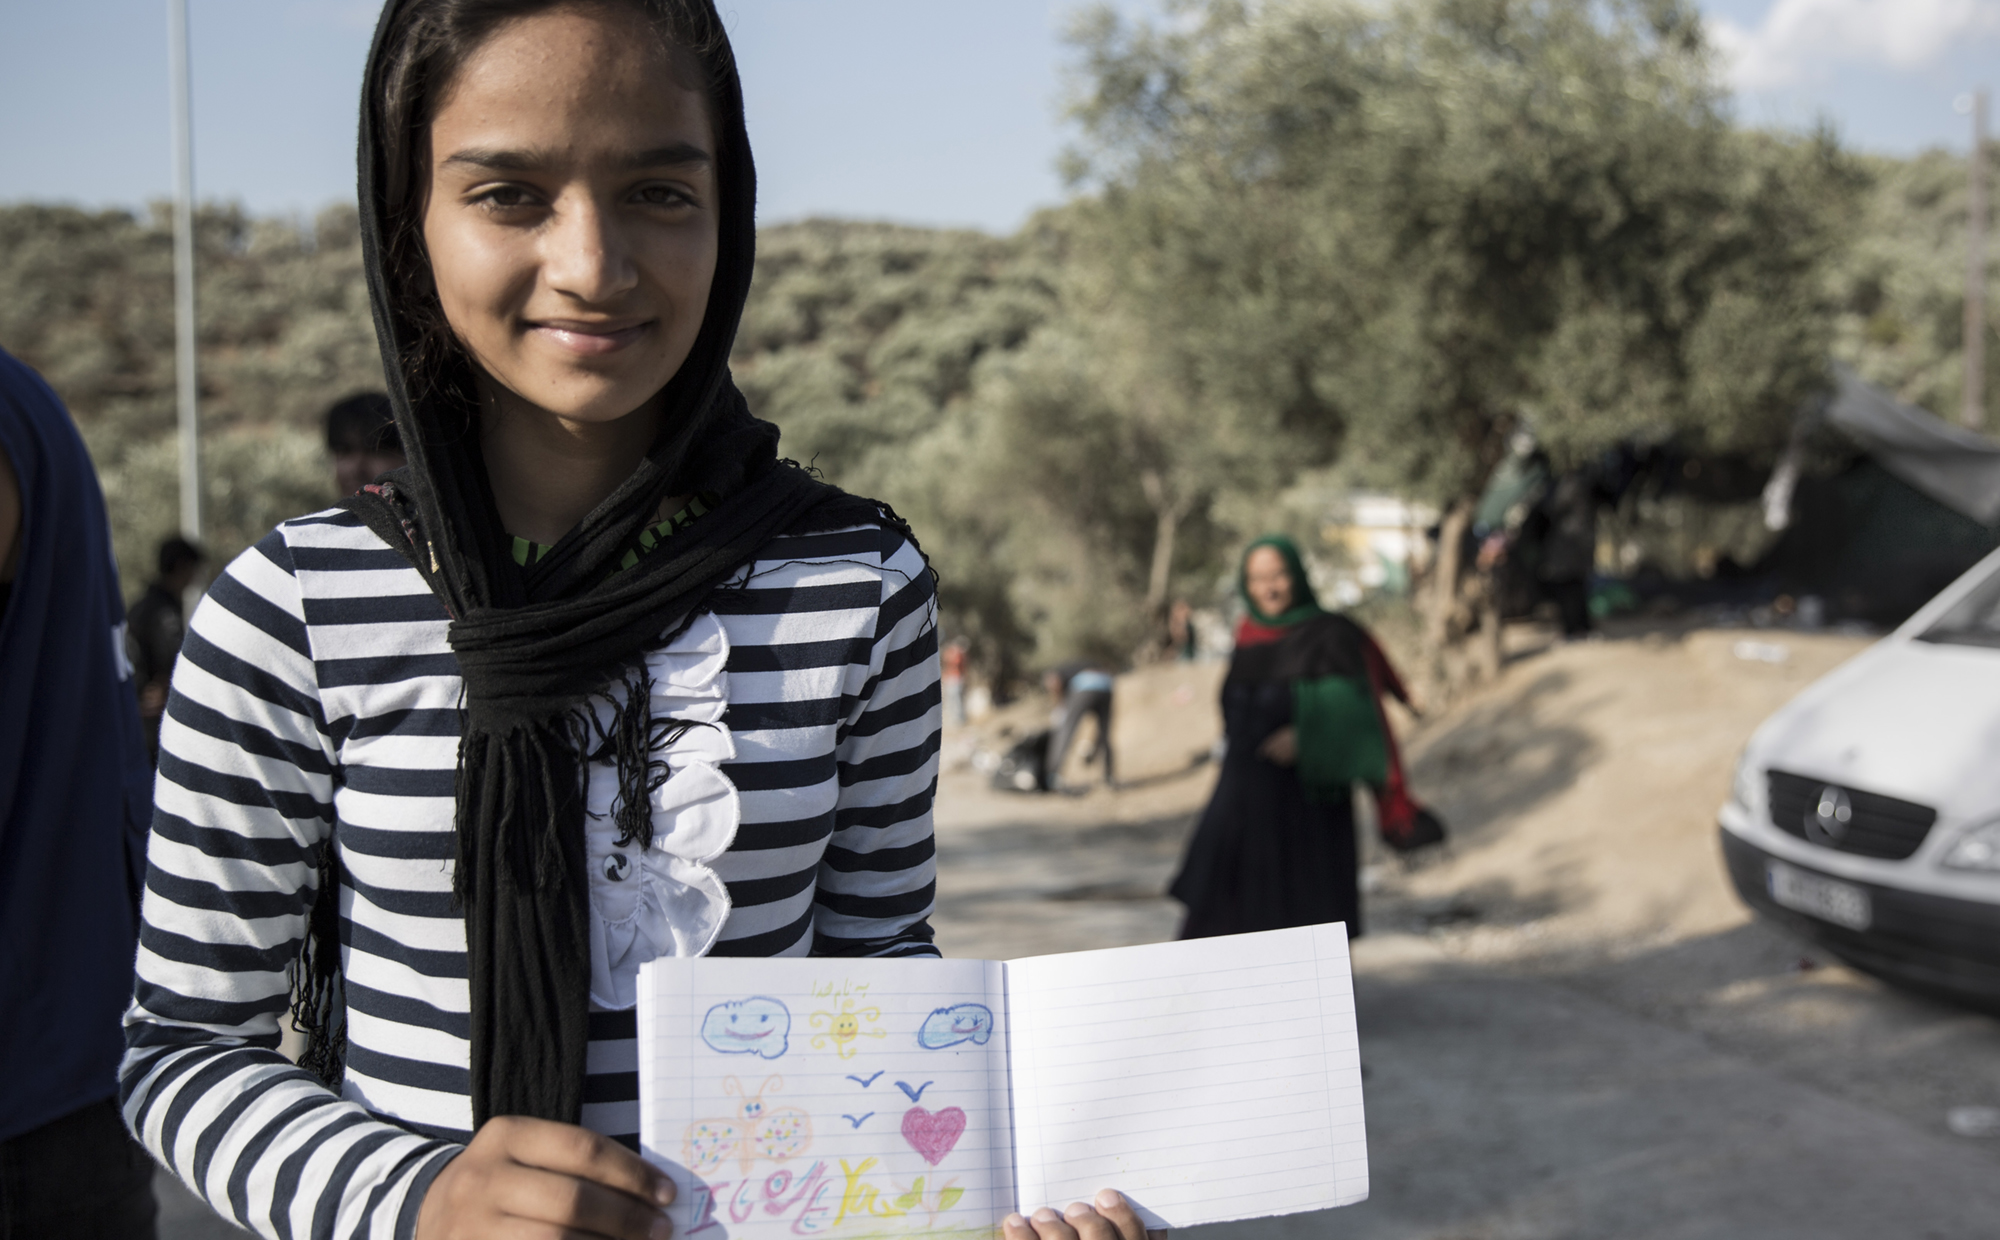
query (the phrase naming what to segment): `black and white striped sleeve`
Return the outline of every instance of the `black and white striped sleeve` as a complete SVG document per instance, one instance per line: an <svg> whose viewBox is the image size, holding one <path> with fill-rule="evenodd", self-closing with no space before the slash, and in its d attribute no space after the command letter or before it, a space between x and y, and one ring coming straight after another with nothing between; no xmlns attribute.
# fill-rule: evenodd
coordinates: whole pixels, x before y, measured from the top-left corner
<svg viewBox="0 0 2000 1240"><path fill-rule="evenodd" d="M937 954L929 921L936 895L933 808L937 784L942 720L934 579L916 546L895 530L884 530L882 599L864 678L842 723L836 754L839 786L834 828L816 877L814 953L819 955L920 956Z"/></svg>
<svg viewBox="0 0 2000 1240"><path fill-rule="evenodd" d="M316 858L330 837L336 765L322 710L304 603L290 548L281 529L235 560L196 610L173 679L161 750L133 1005L125 1018L128 1050L119 1075L125 1119L149 1150L220 1213L268 1237L410 1237L424 1188L458 1147L413 1134L336 1095L278 1054L280 1016L289 1004L287 965L294 958L316 889Z"/></svg>

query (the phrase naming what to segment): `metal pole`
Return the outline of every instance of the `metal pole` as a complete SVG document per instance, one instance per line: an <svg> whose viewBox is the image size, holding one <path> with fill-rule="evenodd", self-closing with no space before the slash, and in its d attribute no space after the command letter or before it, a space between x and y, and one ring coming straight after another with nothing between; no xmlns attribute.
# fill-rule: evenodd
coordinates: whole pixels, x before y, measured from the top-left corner
<svg viewBox="0 0 2000 1240"><path fill-rule="evenodd" d="M202 477L197 379L191 106L187 0L168 0L170 27L170 84L175 170L174 223L176 351L180 485L180 523L182 535L199 543L203 534Z"/></svg>
<svg viewBox="0 0 2000 1240"><path fill-rule="evenodd" d="M1987 280L1985 242L1989 204L1986 191L1987 92L1981 89L1972 96L1973 142L1969 165L1970 173L1968 204L1967 260L1965 301L1963 390L1961 420L1968 427L1982 430L1985 424L1985 299Z"/></svg>

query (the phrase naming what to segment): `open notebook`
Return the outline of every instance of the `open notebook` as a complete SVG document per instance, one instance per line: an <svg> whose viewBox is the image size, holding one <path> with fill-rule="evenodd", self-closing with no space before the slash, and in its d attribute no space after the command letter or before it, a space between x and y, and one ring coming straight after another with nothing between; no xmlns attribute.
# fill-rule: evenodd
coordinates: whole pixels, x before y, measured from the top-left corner
<svg viewBox="0 0 2000 1240"><path fill-rule="evenodd" d="M1089 1199L1103 1186L1122 1190L1152 1227L1173 1227L1345 1205L1366 1198L1368 1179L1356 1030L1345 928L1337 925L1015 960L660 959L642 969L638 1010L642 1148L678 1180L677 1237L990 1235L1008 1212Z"/></svg>

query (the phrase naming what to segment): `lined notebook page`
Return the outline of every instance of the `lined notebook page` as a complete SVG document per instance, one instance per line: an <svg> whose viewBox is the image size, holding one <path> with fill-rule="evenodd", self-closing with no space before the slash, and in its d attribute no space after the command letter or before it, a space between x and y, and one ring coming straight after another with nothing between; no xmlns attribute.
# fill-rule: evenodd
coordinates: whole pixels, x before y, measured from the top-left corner
<svg viewBox="0 0 2000 1240"><path fill-rule="evenodd" d="M1176 1227L1344 1205L1366 1199L1368 1184L1358 1047L1345 928L1337 925L1024 959L1007 963L1019 1209L1087 1201L1102 1187L1122 1190L1152 1227Z"/></svg>
<svg viewBox="0 0 2000 1240"><path fill-rule="evenodd" d="M883 1236L985 1234L1012 1208L1013 1182L1000 964L982 961L839 959L668 959L641 967L638 1011L642 1152L673 1175L681 1193L672 1213L676 1236L713 1240L818 1234Z"/></svg>

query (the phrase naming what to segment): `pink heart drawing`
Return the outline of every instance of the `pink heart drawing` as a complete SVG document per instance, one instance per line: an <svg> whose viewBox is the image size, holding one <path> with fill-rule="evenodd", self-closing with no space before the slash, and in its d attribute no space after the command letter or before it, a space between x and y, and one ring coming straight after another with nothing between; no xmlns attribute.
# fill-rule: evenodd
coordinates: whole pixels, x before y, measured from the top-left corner
<svg viewBox="0 0 2000 1240"><path fill-rule="evenodd" d="M913 1149L934 1167L953 1149L967 1126L967 1116L961 1108L955 1106L946 1108L934 1114L919 1106L906 1111L901 1124L902 1134Z"/></svg>

